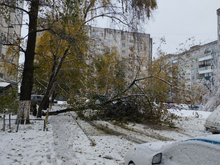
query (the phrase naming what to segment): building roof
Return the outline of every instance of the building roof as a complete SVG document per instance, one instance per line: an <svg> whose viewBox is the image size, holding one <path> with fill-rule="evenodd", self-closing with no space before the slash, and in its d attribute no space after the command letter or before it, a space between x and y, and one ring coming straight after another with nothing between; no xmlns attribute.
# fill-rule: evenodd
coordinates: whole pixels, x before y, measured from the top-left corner
<svg viewBox="0 0 220 165"><path fill-rule="evenodd" d="M11 84L6 82L0 82L0 88L4 88L10 86L11 86Z"/></svg>

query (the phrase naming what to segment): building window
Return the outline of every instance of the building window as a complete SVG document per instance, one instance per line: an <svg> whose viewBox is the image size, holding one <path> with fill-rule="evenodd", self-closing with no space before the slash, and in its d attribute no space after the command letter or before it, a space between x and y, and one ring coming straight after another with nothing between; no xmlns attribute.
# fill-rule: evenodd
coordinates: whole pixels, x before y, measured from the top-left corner
<svg viewBox="0 0 220 165"><path fill-rule="evenodd" d="M122 54L125 54L127 52L124 50L122 50Z"/></svg>
<svg viewBox="0 0 220 165"><path fill-rule="evenodd" d="M3 73L0 73L0 78L3 78Z"/></svg>
<svg viewBox="0 0 220 165"><path fill-rule="evenodd" d="M124 43L122 43L122 47L126 47L126 44Z"/></svg>
<svg viewBox="0 0 220 165"><path fill-rule="evenodd" d="M107 34L109 38L112 38L113 37L112 33L109 33Z"/></svg>
<svg viewBox="0 0 220 165"><path fill-rule="evenodd" d="M119 42L115 42L115 45L118 46L119 46Z"/></svg>
<svg viewBox="0 0 220 165"><path fill-rule="evenodd" d="M129 54L129 57L132 57L132 54Z"/></svg>
<svg viewBox="0 0 220 165"><path fill-rule="evenodd" d="M120 33L115 33L114 36L117 40L118 39L120 38Z"/></svg>
<svg viewBox="0 0 220 165"><path fill-rule="evenodd" d="M93 36L97 35L95 34L97 33L93 31L91 34Z"/></svg>
<svg viewBox="0 0 220 165"><path fill-rule="evenodd" d="M133 40L128 41L131 43L133 43Z"/></svg>
<svg viewBox="0 0 220 165"><path fill-rule="evenodd" d="M122 40L126 40L126 36L122 36Z"/></svg>
<svg viewBox="0 0 220 165"><path fill-rule="evenodd" d="M112 46L110 45L112 45L112 41L109 40L108 43L108 45Z"/></svg>
<svg viewBox="0 0 220 165"><path fill-rule="evenodd" d="M99 41L99 45L102 45L104 43L101 41Z"/></svg>
<svg viewBox="0 0 220 165"><path fill-rule="evenodd" d="M93 51L96 49L93 47L91 47L90 50Z"/></svg>
<svg viewBox="0 0 220 165"><path fill-rule="evenodd" d="M99 36L102 37L103 37L103 33L99 33Z"/></svg>
<svg viewBox="0 0 220 165"><path fill-rule="evenodd" d="M134 47L133 46L129 46L130 51L133 51L134 49Z"/></svg>

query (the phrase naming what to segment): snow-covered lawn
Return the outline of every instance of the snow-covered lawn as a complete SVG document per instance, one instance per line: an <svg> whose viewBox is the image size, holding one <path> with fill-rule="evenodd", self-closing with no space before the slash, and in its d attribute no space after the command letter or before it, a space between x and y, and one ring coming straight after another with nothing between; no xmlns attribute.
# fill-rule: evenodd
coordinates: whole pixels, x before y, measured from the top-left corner
<svg viewBox="0 0 220 165"><path fill-rule="evenodd" d="M68 112L54 116L50 116L47 125L47 131L43 131L43 121L33 121L33 124L22 126L24 125L19 125L19 130L17 133L15 127L10 134L7 130L5 132L1 131L0 134L0 165L41 165L39 164L46 165L48 164L53 165L117 165L124 163L124 156L130 147L142 142L159 142L165 140L181 140L203 135L212 134L205 131L204 126L205 120L211 112L184 110L179 111L175 110L169 110L178 115L183 117L174 122L178 128L168 129L154 129L145 125L137 124L129 124L123 127L113 125L112 123L101 121L90 123L77 119L75 112ZM111 135L97 128L97 127L114 131L121 134ZM63 109L65 108L58 106L53 106L53 110ZM2 128L2 119L0 125Z"/></svg>

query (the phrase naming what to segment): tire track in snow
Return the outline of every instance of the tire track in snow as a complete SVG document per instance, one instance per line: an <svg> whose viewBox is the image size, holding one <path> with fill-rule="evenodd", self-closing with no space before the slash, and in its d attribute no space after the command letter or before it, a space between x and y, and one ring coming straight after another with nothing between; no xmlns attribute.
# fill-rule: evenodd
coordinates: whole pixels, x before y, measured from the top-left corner
<svg viewBox="0 0 220 165"><path fill-rule="evenodd" d="M122 126L118 125L120 127L124 129L138 133L142 135L144 135L152 138L155 139L162 141L171 141L174 139L172 138L167 137L160 135L161 134L154 132L152 129L151 132L149 132L142 130L131 128L125 125L126 126Z"/></svg>
<svg viewBox="0 0 220 165"><path fill-rule="evenodd" d="M96 132L96 136L103 136L103 134L113 135L118 136L120 136L125 139L138 144L161 140L165 141L172 140L169 138L167 138L156 133L150 134L152 133L148 133L141 131L129 129L128 127L122 127L117 125L113 125L112 123L105 121L101 121L101 123L99 123L100 121L79 120L77 120L75 119L77 115L70 114L76 122L78 125L83 131L91 142L91 143L95 143L94 142L90 137L90 136L94 136L92 132ZM80 125L85 125L94 131L88 131L87 132L88 128L84 128ZM107 127L105 126L108 125Z"/></svg>
<svg viewBox="0 0 220 165"><path fill-rule="evenodd" d="M85 134L87 137L87 138L92 142L90 143L95 145L95 141L91 138L90 137L90 136L94 136L94 134L96 134L95 136L103 136L110 135L121 136L121 138L123 138L127 140L138 144L145 143L149 141L149 138L145 138L145 139L138 138L138 135L136 135L140 133L135 132L136 136L134 136L130 135L131 131L130 130L126 130L122 128L120 128L124 130L122 131L110 127L106 127L101 124L94 121L84 120L79 120L81 119L76 120L76 118L77 114L72 112L68 114L71 115L73 119L78 125ZM112 125L111 123L104 121L101 122L108 123L108 125ZM87 127L82 127L85 126ZM92 130L94 131L91 131Z"/></svg>

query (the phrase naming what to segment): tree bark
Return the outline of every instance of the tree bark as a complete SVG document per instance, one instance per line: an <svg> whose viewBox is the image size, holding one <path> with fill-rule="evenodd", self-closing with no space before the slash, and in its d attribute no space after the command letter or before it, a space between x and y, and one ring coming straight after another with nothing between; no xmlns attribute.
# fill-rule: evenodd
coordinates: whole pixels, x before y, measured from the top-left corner
<svg viewBox="0 0 220 165"><path fill-rule="evenodd" d="M27 102L31 101L31 93L33 85L33 81L34 61L35 52L37 27L38 11L39 7L39 0L32 0L30 5L29 18L29 32L28 37L27 46L25 54L25 58L23 74L21 86L20 100L19 107L17 115L18 120L19 119L28 119L29 117L30 108L30 104L26 103ZM23 105L25 102L25 106L23 106Z"/></svg>
<svg viewBox="0 0 220 165"><path fill-rule="evenodd" d="M17 120L16 122L18 122L19 119L21 124L23 124L25 121L26 119L26 123L29 123L29 114L31 102L30 100L23 100L25 101L20 101L19 104L19 110L22 109L22 111L18 111Z"/></svg>
<svg viewBox="0 0 220 165"><path fill-rule="evenodd" d="M38 109L37 117L40 118L41 118L42 114L43 105L44 105L47 99L50 95L55 82L63 62L65 59L68 53L69 49L67 48L64 52L62 57L59 62L58 67L57 64L56 58L54 58L54 61L51 75L50 76L49 82L45 93L42 101L40 104L39 108Z"/></svg>

